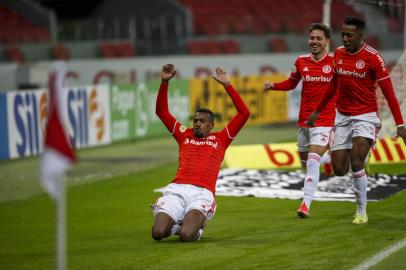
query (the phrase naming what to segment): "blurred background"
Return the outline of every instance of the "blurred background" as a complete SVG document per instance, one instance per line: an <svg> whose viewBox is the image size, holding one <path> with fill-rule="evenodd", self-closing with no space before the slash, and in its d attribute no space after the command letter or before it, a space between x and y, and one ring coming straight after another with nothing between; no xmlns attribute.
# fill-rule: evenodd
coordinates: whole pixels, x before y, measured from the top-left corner
<svg viewBox="0 0 406 270"><path fill-rule="evenodd" d="M162 63L168 62L161 57L176 56L167 60L183 60L179 76L185 77L206 75L208 63L221 64L230 69L236 74L247 75L276 71L289 72L296 56L307 52L307 34L309 25L313 22L320 22L327 19L333 29L332 50L341 44L340 29L344 17L350 15L366 18L367 27L365 40L372 46L381 51L391 67L399 57L404 47L404 0L362 0L356 1L334 0L219 0L215 1L201 0L151 0L147 1L105 0L71 1L65 0L0 0L0 90L28 89L46 86L48 63L54 60L67 60L70 64L70 84L97 83L101 81L143 81L156 77ZM282 61L271 59L273 55L286 55ZM158 59L159 65L151 66L145 61ZM326 17L325 3L329 4L330 15ZM88 70L98 68L99 73Z"/></svg>

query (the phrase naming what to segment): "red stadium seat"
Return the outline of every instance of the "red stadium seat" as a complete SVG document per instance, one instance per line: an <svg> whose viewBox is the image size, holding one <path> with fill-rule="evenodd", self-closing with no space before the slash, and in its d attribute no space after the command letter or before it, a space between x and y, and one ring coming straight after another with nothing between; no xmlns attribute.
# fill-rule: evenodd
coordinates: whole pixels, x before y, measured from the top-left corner
<svg viewBox="0 0 406 270"><path fill-rule="evenodd" d="M134 47L132 43L128 42L122 42L124 43L119 43L115 44L115 49L118 56L119 57L133 57L135 56Z"/></svg>
<svg viewBox="0 0 406 270"><path fill-rule="evenodd" d="M286 41L282 38L278 37L274 37L269 41L268 45L271 50L271 52L276 52L280 53L281 52L285 52L289 51L288 45L287 45Z"/></svg>
<svg viewBox="0 0 406 270"><path fill-rule="evenodd" d="M100 56L103 58L112 58L117 57L114 47L114 45L106 42L107 43L101 43L99 46L100 52Z"/></svg>
<svg viewBox="0 0 406 270"><path fill-rule="evenodd" d="M53 59L62 60L67 60L71 57L69 49L64 46L64 45L60 43L51 47L51 55Z"/></svg>
<svg viewBox="0 0 406 270"><path fill-rule="evenodd" d="M379 37L375 35L371 35L371 36L366 37L364 41L369 45L374 48L379 50L380 48L381 50L381 46L380 42Z"/></svg>
<svg viewBox="0 0 406 270"><path fill-rule="evenodd" d="M222 51L227 54L235 54L240 52L239 46L237 42L233 40L225 40L220 43L220 44L222 48Z"/></svg>
<svg viewBox="0 0 406 270"><path fill-rule="evenodd" d="M14 46L11 46L4 49L4 52L7 59L12 62L20 63L24 62L25 58L25 57L22 51L18 47Z"/></svg>

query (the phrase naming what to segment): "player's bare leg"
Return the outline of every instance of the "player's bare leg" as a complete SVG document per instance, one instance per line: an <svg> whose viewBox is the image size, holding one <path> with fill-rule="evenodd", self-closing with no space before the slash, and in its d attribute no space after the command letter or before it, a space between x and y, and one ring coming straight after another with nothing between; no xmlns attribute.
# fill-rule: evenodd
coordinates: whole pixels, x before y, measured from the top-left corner
<svg viewBox="0 0 406 270"><path fill-rule="evenodd" d="M174 226L175 222L168 214L161 212L159 212L155 217L154 226L153 224L152 231L152 238L158 241L162 239L170 236L172 231L172 227Z"/></svg>
<svg viewBox="0 0 406 270"><path fill-rule="evenodd" d="M331 152L331 157L334 174L337 176L342 176L346 175L349 171L350 167L350 150L346 149L341 149L339 150L335 150Z"/></svg>
<svg viewBox="0 0 406 270"><path fill-rule="evenodd" d="M368 179L364 168L366 159L372 145L372 140L367 138L361 137L356 137L352 139L353 143L353 146L350 153L351 166L355 192L356 196L357 205L357 209L353 223L357 224L366 223L368 220L366 212L367 196L367 189Z"/></svg>
<svg viewBox="0 0 406 270"><path fill-rule="evenodd" d="M299 208L298 207L297 213L300 217L305 218L309 215L310 206L317 188L320 176L320 163L321 157L328 148L327 146L313 145L313 144L309 146L309 151L306 166L306 176L304 182L304 190L303 201Z"/></svg>
<svg viewBox="0 0 406 270"><path fill-rule="evenodd" d="M199 239L202 232L199 232L199 230L203 229L203 226L206 220L206 216L200 211L196 209L192 209L186 213L185 217L183 220L179 235L182 241L188 242L189 241L194 241Z"/></svg>

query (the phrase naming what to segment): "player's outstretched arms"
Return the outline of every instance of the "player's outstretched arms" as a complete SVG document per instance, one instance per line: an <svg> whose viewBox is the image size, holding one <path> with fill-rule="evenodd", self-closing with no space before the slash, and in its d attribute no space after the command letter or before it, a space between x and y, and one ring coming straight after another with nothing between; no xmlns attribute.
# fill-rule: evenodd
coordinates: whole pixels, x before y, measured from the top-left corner
<svg viewBox="0 0 406 270"><path fill-rule="evenodd" d="M176 72L176 70L173 64L167 64L163 66L161 73L161 78L162 82L167 82L175 76Z"/></svg>
<svg viewBox="0 0 406 270"><path fill-rule="evenodd" d="M315 125L316 120L319 118L319 112L317 111L313 111L309 116L305 124L310 127L314 127Z"/></svg>
<svg viewBox="0 0 406 270"><path fill-rule="evenodd" d="M230 79L226 71L223 69L219 67L218 67L215 69L216 75L211 77L219 83L223 85L224 88L227 88L231 83Z"/></svg>
<svg viewBox="0 0 406 270"><path fill-rule="evenodd" d="M226 91L230 97L237 111L237 115L233 117L233 118L226 127L228 131L230 137L235 137L239 131L243 126L249 118L250 112L243 100L231 84L230 79L225 70L219 67L215 68L216 76L212 76L214 80L223 85Z"/></svg>
<svg viewBox="0 0 406 270"><path fill-rule="evenodd" d="M167 64L163 66L161 73L161 79L162 81L158 93L156 103L156 114L161 120L170 132L172 132L175 124L176 124L176 120L173 115L169 112L168 99L168 81L174 77L176 73L176 70L173 64Z"/></svg>
<svg viewBox="0 0 406 270"><path fill-rule="evenodd" d="M263 85L263 88L265 92L268 91L273 90L275 88L275 84L274 83L269 81L265 81Z"/></svg>
<svg viewBox="0 0 406 270"><path fill-rule="evenodd" d="M399 126L397 129L397 136L402 138L404 142L405 146L406 144L406 129L404 125L403 126Z"/></svg>

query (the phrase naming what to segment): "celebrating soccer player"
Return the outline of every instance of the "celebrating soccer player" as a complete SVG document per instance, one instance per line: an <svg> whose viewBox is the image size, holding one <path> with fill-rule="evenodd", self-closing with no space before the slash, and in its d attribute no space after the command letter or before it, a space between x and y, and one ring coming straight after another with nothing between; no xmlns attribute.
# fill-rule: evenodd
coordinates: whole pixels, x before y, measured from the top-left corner
<svg viewBox="0 0 406 270"><path fill-rule="evenodd" d="M332 151L333 170L336 175L345 175L351 167L357 204L357 209L353 220L354 224L366 223L368 219L366 211L367 191L367 177L364 167L364 162L371 148L375 142L377 134L382 126L378 113L375 84L378 83L387 101L397 126L397 133L406 144L406 131L400 109L387 68L380 53L363 41L363 35L365 23L361 18L353 17L346 17L341 32L343 45L336 50L334 56L334 73L329 89L322 98L314 111L309 117L307 123L310 127L314 125L320 114L337 92L337 113L334 131L334 137Z"/></svg>
<svg viewBox="0 0 406 270"><path fill-rule="evenodd" d="M203 108L197 110L193 118L193 128L188 128L177 121L170 113L168 107L168 82L177 72L172 64L163 65L161 73L161 83L157 98L156 113L177 142L179 146L179 165L177 173L172 182L165 189L162 195L153 206L155 219L152 229L152 236L156 241L177 233L182 241L194 241L200 239L206 222L214 215L216 207L215 198L215 188L220 168L226 149L249 118L250 112L239 95L233 87L227 74L222 68L216 68L216 75L214 79L224 87L236 108L238 113L223 130L211 133L214 126L214 115L211 110Z"/></svg>
<svg viewBox="0 0 406 270"><path fill-rule="evenodd" d="M270 90L280 90L285 91L294 89L298 84L301 79L303 83L298 124L298 149L303 169L306 168L306 175L304 183L304 192L303 201L297 211L298 215L303 218L308 216L311 203L318 185L320 175L319 171L320 167L320 163L323 155L328 149L330 140L330 134L334 124L335 112L335 98L331 98L326 106L320 114L320 117L312 128L308 128L305 123L309 115L315 108L320 98L327 90L333 74L333 56L329 53L327 48L330 41L330 28L323 24L319 23L313 23L309 29L309 36L308 43L310 50L310 54L303 55L297 58L292 72L287 80L277 83L266 81L264 84L265 91ZM330 157L326 153L325 157Z"/></svg>

